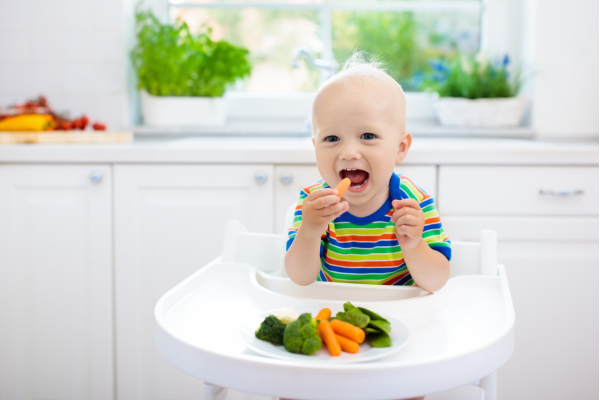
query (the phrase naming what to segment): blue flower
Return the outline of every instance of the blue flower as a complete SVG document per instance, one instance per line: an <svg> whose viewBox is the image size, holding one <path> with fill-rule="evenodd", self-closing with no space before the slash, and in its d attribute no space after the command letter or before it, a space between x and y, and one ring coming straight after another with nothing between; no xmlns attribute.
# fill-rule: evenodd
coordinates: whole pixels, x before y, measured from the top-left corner
<svg viewBox="0 0 600 400"><path fill-rule="evenodd" d="M509 64L510 60L508 54L506 54L503 59L502 62L503 67L505 67Z"/></svg>

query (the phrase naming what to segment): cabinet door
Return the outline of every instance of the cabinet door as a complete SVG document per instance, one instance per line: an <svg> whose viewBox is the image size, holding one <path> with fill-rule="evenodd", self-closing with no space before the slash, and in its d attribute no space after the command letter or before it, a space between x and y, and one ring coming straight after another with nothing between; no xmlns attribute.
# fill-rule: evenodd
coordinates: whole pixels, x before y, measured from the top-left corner
<svg viewBox="0 0 600 400"><path fill-rule="evenodd" d="M1 165L0 173L0 400L49 399L112 399L114 391L113 380L113 361L111 211L111 167L102 165L34 165Z"/></svg>
<svg viewBox="0 0 600 400"><path fill-rule="evenodd" d="M319 172L316 165L307 166L291 165L280 165L276 167L276 184L275 233L287 232L288 227L284 227L284 222L285 214L290 205L298 200L300 192L303 188L316 181L321 179ZM395 168L395 173L407 175L412 180L435 198L436 194L436 185L437 167L433 165L428 166L400 165Z"/></svg>
<svg viewBox="0 0 600 400"><path fill-rule="evenodd" d="M160 297L184 279L220 255L227 221L235 219L254 232L271 232L273 209L273 167L266 165L216 165L212 166L184 165L149 166L145 165L115 166L115 258L117 386L117 397L123 400L180 399L198 399L201 392L201 382L176 369L159 354L154 343L154 307Z"/></svg>

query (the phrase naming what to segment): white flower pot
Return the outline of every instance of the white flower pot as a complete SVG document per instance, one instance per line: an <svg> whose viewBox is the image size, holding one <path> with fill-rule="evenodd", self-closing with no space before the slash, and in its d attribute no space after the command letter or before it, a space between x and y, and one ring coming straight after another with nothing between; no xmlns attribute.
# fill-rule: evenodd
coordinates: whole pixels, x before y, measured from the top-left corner
<svg viewBox="0 0 600 400"><path fill-rule="evenodd" d="M148 94L145 90L140 92L141 99L142 111L145 125L161 127L182 127L205 126L213 126L224 125L226 118L226 105L224 97L188 97L166 96L155 96Z"/></svg>
<svg viewBox="0 0 600 400"><path fill-rule="evenodd" d="M442 125L449 126L510 127L519 126L527 105L527 100L526 96L521 96L509 98L477 99L472 99L449 97L441 97L437 96L432 102Z"/></svg>

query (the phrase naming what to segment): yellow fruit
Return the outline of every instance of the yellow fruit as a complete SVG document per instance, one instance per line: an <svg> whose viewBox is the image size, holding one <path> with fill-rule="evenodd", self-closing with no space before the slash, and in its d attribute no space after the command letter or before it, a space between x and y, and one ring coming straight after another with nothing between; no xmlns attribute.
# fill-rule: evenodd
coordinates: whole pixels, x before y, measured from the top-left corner
<svg viewBox="0 0 600 400"><path fill-rule="evenodd" d="M54 119L52 115L48 114L23 114L19 115L13 116L0 120L0 131L37 131L52 130L54 126Z"/></svg>

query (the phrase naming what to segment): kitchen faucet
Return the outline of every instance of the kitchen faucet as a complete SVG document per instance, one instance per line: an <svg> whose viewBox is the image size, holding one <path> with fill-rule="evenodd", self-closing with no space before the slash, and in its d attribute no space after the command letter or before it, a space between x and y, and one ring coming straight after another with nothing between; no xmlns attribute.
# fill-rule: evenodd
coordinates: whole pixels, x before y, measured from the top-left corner
<svg viewBox="0 0 600 400"><path fill-rule="evenodd" d="M321 84L334 75L337 71L339 64L333 58L330 60L318 59L314 59L307 48L303 46L298 46L293 50L292 57L292 62L291 64L293 68L299 68L299 61L302 55L304 55L308 63L314 67L318 68L322 70L320 77L320 84Z"/></svg>

